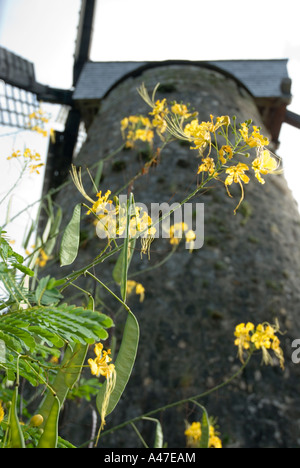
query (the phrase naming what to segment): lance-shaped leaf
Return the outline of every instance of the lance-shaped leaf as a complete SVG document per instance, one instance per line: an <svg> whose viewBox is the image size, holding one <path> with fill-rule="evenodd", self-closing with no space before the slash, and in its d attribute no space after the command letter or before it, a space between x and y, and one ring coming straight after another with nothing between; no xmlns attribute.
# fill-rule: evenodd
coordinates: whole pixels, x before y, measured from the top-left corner
<svg viewBox="0 0 300 468"><path fill-rule="evenodd" d="M122 395L130 377L136 357L139 338L139 325L134 315L129 311L124 329L121 345L115 362L116 380L115 388L110 396L108 407L106 413L107 415L113 411ZM96 401L97 408L100 414L105 394L106 382L102 386L97 396Z"/></svg>
<svg viewBox="0 0 300 468"><path fill-rule="evenodd" d="M207 412L205 408L203 407L202 406L203 412L201 426L201 431L200 448L208 448L209 446L209 420Z"/></svg>
<svg viewBox="0 0 300 468"><path fill-rule="evenodd" d="M72 217L64 232L63 237L61 242L60 253L60 262L61 266L69 265L74 262L77 256L78 252L80 237L80 228L81 208L81 204L77 204L74 209Z"/></svg>

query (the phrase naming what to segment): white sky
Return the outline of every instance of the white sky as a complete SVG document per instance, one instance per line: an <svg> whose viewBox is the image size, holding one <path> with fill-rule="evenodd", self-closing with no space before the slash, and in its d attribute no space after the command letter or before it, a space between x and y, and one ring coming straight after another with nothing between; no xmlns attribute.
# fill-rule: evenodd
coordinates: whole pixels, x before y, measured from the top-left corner
<svg viewBox="0 0 300 468"><path fill-rule="evenodd" d="M186 2L179 0L98 0L91 56L92 61L189 59L187 60L256 59L289 58L288 70L293 83L292 87L293 99L289 109L300 114L300 46L298 1L292 0L265 0L246 2L235 0L215 0L211 2L200 0L190 0ZM72 83L72 67L81 0L0 0L0 45L8 49L34 63L37 81L55 87L70 88ZM296 129L284 124L280 137L281 144L278 153L283 157L286 177L296 199L300 202L300 188L297 181L300 168L300 130ZM4 143L0 138L0 158L2 159L14 144L9 140ZM4 190L4 169L0 164L0 193Z"/></svg>

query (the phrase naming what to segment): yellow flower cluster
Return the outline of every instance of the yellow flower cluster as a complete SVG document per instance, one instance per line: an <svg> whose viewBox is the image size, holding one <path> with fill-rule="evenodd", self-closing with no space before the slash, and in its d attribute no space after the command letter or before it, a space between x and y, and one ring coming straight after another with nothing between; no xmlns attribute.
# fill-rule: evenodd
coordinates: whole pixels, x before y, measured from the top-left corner
<svg viewBox="0 0 300 468"><path fill-rule="evenodd" d="M146 142L152 143L153 137L154 139L154 134L150 120L146 117L140 116L132 116L124 118L121 122L121 129L124 140L126 137L126 142L125 146L128 148L133 148L136 140L140 140Z"/></svg>
<svg viewBox="0 0 300 468"><path fill-rule="evenodd" d="M129 295L133 293L134 290L135 292L135 294L140 296L140 302L143 302L145 297L145 289L141 283L137 283L137 282L133 280L129 280L127 281L126 290L127 294Z"/></svg>
<svg viewBox="0 0 300 468"><path fill-rule="evenodd" d="M257 150L257 156L252 163L252 168L255 174L255 176L261 184L265 183L264 179L261 176L261 174L273 174L277 171L278 167L278 163L274 157L272 157L270 151L263 148L259 146ZM230 185L234 182L240 185L242 194L239 202L237 206L234 211L236 213L237 210L244 198L244 194L243 183L247 183L251 180L245 173L245 171L249 171L249 166L246 164L240 162L236 165L230 167L225 170L228 175L225 181L225 186L227 190L229 196L231 196L227 186Z"/></svg>
<svg viewBox="0 0 300 468"><path fill-rule="evenodd" d="M272 350L279 361L281 369L284 369L284 357L283 352L280 346L280 341L276 335L280 330L278 322L272 326L268 323L258 324L255 329L254 323L248 322L247 324L243 323L236 326L234 334L236 338L234 343L238 348L238 355L243 363L243 356L244 350L261 350L263 357L263 363L273 365L273 360L268 350Z"/></svg>
<svg viewBox="0 0 300 468"><path fill-rule="evenodd" d="M96 355L96 359L89 358L88 361L92 375L98 376L104 376L106 379L106 387L103 401L100 414L101 418L101 423L97 439L98 440L100 433L103 428L105 424L105 419L110 398L111 395L114 390L116 382L116 372L115 365L110 363L112 358L108 355L112 354L110 349L106 350L108 351L103 350L103 346L102 343L96 343L94 349Z"/></svg>
<svg viewBox="0 0 300 468"><path fill-rule="evenodd" d="M72 166L71 176L74 183L79 191L93 206L88 209L87 214L93 213L97 220L97 233L99 237L111 239L124 234L127 226L127 210L118 204L117 198L115 206L109 198L112 192L108 189L103 197L101 191L97 193L98 201L93 200L86 192L83 186L81 175L81 169L77 170L75 166ZM141 254L149 253L150 246L155 236L156 228L152 226L153 222L149 215L139 207L135 206L130 215L129 224L129 238L131 239L138 236L141 237Z"/></svg>
<svg viewBox="0 0 300 468"><path fill-rule="evenodd" d="M184 134L189 138L187 139L195 145L191 149L197 149L202 157L204 153L204 151L208 146L209 150L208 154L210 153L212 140L212 136L219 128L223 126L227 126L230 124L230 120L229 116L225 116L217 117L215 124L213 121L214 116L210 115L211 121L199 123L198 119L195 119L185 126L184 130Z"/></svg>
<svg viewBox="0 0 300 468"><path fill-rule="evenodd" d="M257 179L261 184L265 183L262 175L272 174L276 173L279 164L276 158L272 156L271 152L265 148L269 143L268 138L262 135L258 126L253 125L251 130L251 121L243 122L237 132L228 115L215 117L210 114L210 120L199 122L196 112L190 112L187 105L175 102L169 107L166 99L155 100L155 93L158 86L154 90L151 99L143 84L138 91L142 98L151 108L149 115L152 119L151 122L147 116L147 128L155 128L159 136L165 141L169 141L173 138L187 142L191 144L191 149L196 149L202 160L198 167L197 174L207 175L207 181L213 178L218 179L221 173L225 173L226 177L224 182L228 195L231 196L228 187L234 183L239 184L241 188L241 198L234 212L235 214L244 198L244 191L243 184L248 184L250 179L246 172L250 170L249 165L239 161L233 162L234 155L247 155L247 150L256 149L256 156L252 164L252 169ZM225 139L225 143L221 146L216 132ZM234 144L229 137L229 129L235 135ZM216 157L210 155L213 147L216 151ZM124 119L121 124L122 129L128 120ZM161 137L166 133L167 137Z"/></svg>
<svg viewBox="0 0 300 468"><path fill-rule="evenodd" d="M33 112L28 116L29 120L27 127L31 130L40 134L44 137L47 137L49 132L50 137L53 142L55 141L55 133L53 129L54 128L50 128L48 133L48 131L45 125L49 123L49 116L45 114L45 113L41 108L34 112Z"/></svg>
<svg viewBox="0 0 300 468"><path fill-rule="evenodd" d="M253 126L253 131L249 136L249 128L246 122L241 124L241 128L239 131L243 139L248 146L252 148L257 147L269 146L269 142L268 138L260 134L260 130L258 126Z"/></svg>
<svg viewBox="0 0 300 468"><path fill-rule="evenodd" d="M20 150L14 151L9 157L8 155L7 160L9 160L17 158L24 157L26 163L26 165L28 161L38 162L38 164L30 163L28 167L29 167L30 173L35 173L40 174L39 170L43 165L44 167L44 163L40 163L41 159L41 158L40 154L35 151L33 151L28 148L26 148L22 154Z"/></svg>
<svg viewBox="0 0 300 468"><path fill-rule="evenodd" d="M121 122L121 130L123 137L126 141L125 146L133 148L136 140L140 140L148 142L152 145L154 137L154 133L153 129L155 129L160 138L163 139L163 135L169 127L168 122L173 119L180 124L185 120L195 114L190 113L187 106L185 104L177 103L175 100L172 104L171 109L167 106L167 102L165 98L164 100L157 100L152 103L149 99L147 103L151 103L152 111L148 113L150 117L136 116L125 117Z"/></svg>
<svg viewBox="0 0 300 468"><path fill-rule="evenodd" d="M38 266L42 268L46 266L47 263L52 257L47 254L43 248L40 248L39 251L39 255L34 263ZM32 246L31 244L31 249L33 249L33 251L32 253L29 249L25 249L25 251L26 255L30 256L35 252L36 246L34 243Z"/></svg>
<svg viewBox="0 0 300 468"><path fill-rule="evenodd" d="M187 446L191 448L195 448L199 447L200 440L201 440L202 433L201 422L194 422L189 425L185 431L186 438L187 442ZM213 424L209 424L209 448L222 448L222 442L220 438L218 433L217 433Z"/></svg>

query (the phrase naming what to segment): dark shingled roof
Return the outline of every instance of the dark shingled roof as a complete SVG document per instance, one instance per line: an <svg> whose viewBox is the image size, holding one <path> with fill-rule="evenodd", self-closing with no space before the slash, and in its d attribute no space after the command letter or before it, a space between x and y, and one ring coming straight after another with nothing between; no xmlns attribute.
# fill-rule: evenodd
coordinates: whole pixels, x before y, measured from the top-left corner
<svg viewBox="0 0 300 468"><path fill-rule="evenodd" d="M101 99L120 81L129 75L136 75L147 68L171 64L180 64L193 65L211 68L221 72L235 79L242 85L256 98L285 98L290 97L290 81L287 69L287 59L276 59L272 60L239 60L201 61L182 61L142 62L87 62L82 71L73 95L74 100L96 100Z"/></svg>

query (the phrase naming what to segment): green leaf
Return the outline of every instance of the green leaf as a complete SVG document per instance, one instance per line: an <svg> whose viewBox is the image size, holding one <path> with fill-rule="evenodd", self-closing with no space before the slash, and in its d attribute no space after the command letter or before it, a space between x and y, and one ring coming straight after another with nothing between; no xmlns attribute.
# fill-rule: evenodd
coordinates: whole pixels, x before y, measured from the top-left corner
<svg viewBox="0 0 300 468"><path fill-rule="evenodd" d="M34 273L30 268L23 265L19 263L13 263L10 265L16 268L23 273L32 277L33 275L34 277Z"/></svg>
<svg viewBox="0 0 300 468"><path fill-rule="evenodd" d="M49 305L54 305L58 304L61 299L63 299L63 295L56 289L54 288L49 290L47 285L46 291L45 289L41 298L40 303L46 306Z"/></svg>
<svg viewBox="0 0 300 468"><path fill-rule="evenodd" d="M2 340L8 348L12 349L19 353L22 353L23 350L19 340L18 341L15 337L8 334L2 331L1 321L0 324L0 340Z"/></svg>
<svg viewBox="0 0 300 468"><path fill-rule="evenodd" d="M10 256L15 258L19 264L23 263L24 259L25 258L16 252L12 250L10 253Z"/></svg>
<svg viewBox="0 0 300 468"><path fill-rule="evenodd" d="M13 336L17 337L22 343L32 351L33 351L36 345L35 341L32 335L28 331L21 328L9 326L10 325L5 325L5 324L1 326L2 331Z"/></svg>
<svg viewBox="0 0 300 468"><path fill-rule="evenodd" d="M121 345L115 362L116 378L116 382L115 387L110 397L108 408L106 414L110 414L114 409L124 391L130 377L132 371L136 356L139 338L139 325L134 315L130 312L127 317L123 334ZM106 386L106 381L98 393L96 400L97 408L100 414L104 398Z"/></svg>
<svg viewBox="0 0 300 468"><path fill-rule="evenodd" d="M77 204L74 209L72 217L64 232L61 244L60 251L60 262L61 266L69 265L73 263L77 256L79 246L80 236L80 228L81 208L81 204Z"/></svg>
<svg viewBox="0 0 300 468"><path fill-rule="evenodd" d="M157 419L156 422L156 430L155 435L154 448L163 448L163 434L162 427L159 421Z"/></svg>
<svg viewBox="0 0 300 468"><path fill-rule="evenodd" d="M44 250L45 250L46 254L49 255L51 254L55 245L57 236L59 233L59 229L62 219L62 209L58 206L57 212L53 221L51 225L51 229L50 230L48 239Z"/></svg>
<svg viewBox="0 0 300 468"><path fill-rule="evenodd" d="M41 278L35 292L35 299L38 305L39 304L40 304L42 297L45 292L47 288L47 285L49 281L50 277L50 275L49 274L48 276Z"/></svg>
<svg viewBox="0 0 300 468"><path fill-rule="evenodd" d="M65 342L61 337L45 328L44 328L40 326L30 326L29 329L30 332L34 333L40 337L51 347L54 345L55 347L60 348L64 346Z"/></svg>
<svg viewBox="0 0 300 468"><path fill-rule="evenodd" d="M70 342L70 346L74 347L74 343L81 343L82 345L91 344L108 337L106 329L113 326L113 320L104 314L72 305L63 304L59 306L37 306L25 309L20 309L16 311L0 315L0 339L5 345L7 349L23 354L28 348L32 349L36 348L39 339L59 348L63 346L66 342Z"/></svg>
<svg viewBox="0 0 300 468"><path fill-rule="evenodd" d="M203 411L201 426L201 431L200 448L208 448L209 446L209 420L208 415L206 410L202 405L201 407Z"/></svg>

